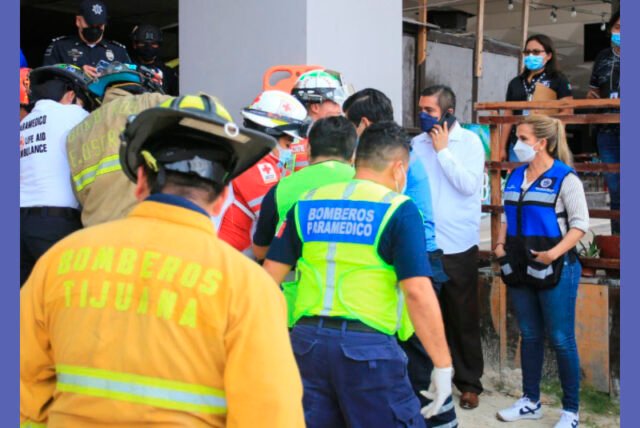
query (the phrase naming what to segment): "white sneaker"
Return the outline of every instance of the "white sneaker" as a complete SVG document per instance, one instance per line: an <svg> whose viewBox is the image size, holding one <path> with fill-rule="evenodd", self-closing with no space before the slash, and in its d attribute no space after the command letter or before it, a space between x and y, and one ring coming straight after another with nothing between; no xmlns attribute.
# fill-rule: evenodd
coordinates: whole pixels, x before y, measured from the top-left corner
<svg viewBox="0 0 640 428"><path fill-rule="evenodd" d="M563 410L562 414L559 421L553 428L577 428L579 425L579 415L575 413Z"/></svg>
<svg viewBox="0 0 640 428"><path fill-rule="evenodd" d="M499 411L496 416L499 420L507 422L515 421L523 419L540 419L543 415L540 401L534 403L526 397L521 397L515 404L508 408ZM566 426L570 428L570 425Z"/></svg>

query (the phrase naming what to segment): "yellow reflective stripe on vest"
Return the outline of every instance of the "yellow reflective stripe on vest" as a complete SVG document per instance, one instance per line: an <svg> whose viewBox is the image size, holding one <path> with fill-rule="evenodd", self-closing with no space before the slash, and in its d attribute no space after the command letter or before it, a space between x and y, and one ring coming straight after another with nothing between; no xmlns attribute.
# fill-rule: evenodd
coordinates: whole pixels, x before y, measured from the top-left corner
<svg viewBox="0 0 640 428"><path fill-rule="evenodd" d="M111 172L121 170L121 167L119 159L119 155L112 155L102 159L96 164L84 169L79 173L73 176L73 180L77 191L80 191L95 181L96 177Z"/></svg>
<svg viewBox="0 0 640 428"><path fill-rule="evenodd" d="M41 423L29 422L24 422L20 424L20 428L46 428L46 424Z"/></svg>
<svg viewBox="0 0 640 428"><path fill-rule="evenodd" d="M327 257L326 280L326 284L325 293L323 301L323 307L319 315L329 316L333 308L334 294L335 296L337 279L336 274L336 260L335 260L338 243L336 242L330 242L328 245ZM349 199L355 190L358 183L351 181L346 187L342 195L342 199ZM386 203L391 203L396 194L391 191L382 198L381 202ZM312 191L308 194L306 199L311 199L316 192ZM402 311L402 301L400 301L398 307L399 314L401 315ZM381 234L383 230L382 227L378 233ZM400 317L398 320L398 327L400 324Z"/></svg>
<svg viewBox="0 0 640 428"><path fill-rule="evenodd" d="M149 405L166 409L213 414L226 414L226 401L224 392L214 388L163 379L90 368L60 365L55 367L57 372L57 389L60 391Z"/></svg>
<svg viewBox="0 0 640 428"><path fill-rule="evenodd" d="M328 245L326 275L326 284L325 293L323 301L323 307L319 315L329 316L333 308L333 302L336 289L336 260L335 260L338 242L330 242ZM342 195L342 199L347 199L354 193L357 183L355 182L350 182L346 187ZM310 193L311 198L315 192L314 193Z"/></svg>

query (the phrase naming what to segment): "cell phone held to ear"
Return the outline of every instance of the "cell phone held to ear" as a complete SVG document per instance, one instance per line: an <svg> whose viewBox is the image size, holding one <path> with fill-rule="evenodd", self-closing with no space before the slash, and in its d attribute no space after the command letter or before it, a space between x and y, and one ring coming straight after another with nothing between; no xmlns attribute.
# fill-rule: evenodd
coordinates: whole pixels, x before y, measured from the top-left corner
<svg viewBox="0 0 640 428"><path fill-rule="evenodd" d="M456 121L456 117L452 114L448 112L445 112L437 123L439 125L444 128L444 123L447 123L447 126L450 131L453 125Z"/></svg>

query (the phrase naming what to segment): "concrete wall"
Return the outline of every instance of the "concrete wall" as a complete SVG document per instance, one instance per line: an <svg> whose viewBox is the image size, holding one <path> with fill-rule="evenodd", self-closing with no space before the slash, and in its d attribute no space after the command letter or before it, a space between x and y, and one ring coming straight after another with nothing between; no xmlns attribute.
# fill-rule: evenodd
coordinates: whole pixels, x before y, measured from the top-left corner
<svg viewBox="0 0 640 428"><path fill-rule="evenodd" d="M473 103L473 69L474 53L473 49L430 41L427 48L426 85L443 84L450 86L456 94L457 100L456 117L463 122L472 122ZM479 83L478 101L504 101L509 81L518 74L518 58L516 57L488 52L483 52L483 75Z"/></svg>
<svg viewBox="0 0 640 428"><path fill-rule="evenodd" d="M403 35L403 99L402 126L407 127L416 127L415 110L415 88L416 84L415 80L416 68L416 39L411 35Z"/></svg>
<svg viewBox="0 0 640 428"><path fill-rule="evenodd" d="M279 64L318 64L342 72L346 81L353 84L356 89L375 87L385 92L393 100L397 121L402 117L402 6L400 2L384 0L352 0L348 2L337 0L242 0L231 2L219 0L182 0L180 4L180 21L181 93L204 90L220 97L235 118L239 119L239 111L251 101L261 89L263 75L267 68Z"/></svg>
<svg viewBox="0 0 640 428"><path fill-rule="evenodd" d="M463 122L471 122L472 117L473 61L473 51L469 49L460 47L433 42L429 42L427 48L426 73L426 86L437 84L442 84L450 86L456 95L457 99L457 104L455 116Z"/></svg>
<svg viewBox="0 0 640 428"><path fill-rule="evenodd" d="M509 82L518 74L518 58L486 52L483 55L483 75L479 83L478 102L500 101L504 101Z"/></svg>
<svg viewBox="0 0 640 428"><path fill-rule="evenodd" d="M249 104L262 89L262 76L269 67L279 64L304 64L306 60L306 2L294 0L271 0L267 2L256 0L225 1L221 0L183 0L179 2L181 73L180 78L181 93L207 92L220 98L237 121L241 122L240 110Z"/></svg>
<svg viewBox="0 0 640 428"><path fill-rule="evenodd" d="M346 81L353 84L356 90L371 87L381 90L392 100L396 120L400 122L402 114L402 2L385 0L307 0L307 64L317 63L342 72Z"/></svg>

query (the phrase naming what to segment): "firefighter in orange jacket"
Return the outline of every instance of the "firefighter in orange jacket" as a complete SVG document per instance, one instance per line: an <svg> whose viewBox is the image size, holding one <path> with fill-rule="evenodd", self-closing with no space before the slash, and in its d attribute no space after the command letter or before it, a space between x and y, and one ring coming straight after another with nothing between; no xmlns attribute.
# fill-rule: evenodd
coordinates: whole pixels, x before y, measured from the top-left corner
<svg viewBox="0 0 640 428"><path fill-rule="evenodd" d="M290 345L286 323L286 305L278 287L262 269L215 236L210 217L221 207L219 195L231 179L244 171L272 149L276 141L266 135L237 127L224 107L214 97L186 95L140 113L125 129L120 155L123 170L136 185L135 195L142 201L127 218L84 229L59 242L41 258L21 292L21 368L21 426L74 427L190 426L195 427L303 427L302 385Z"/></svg>

